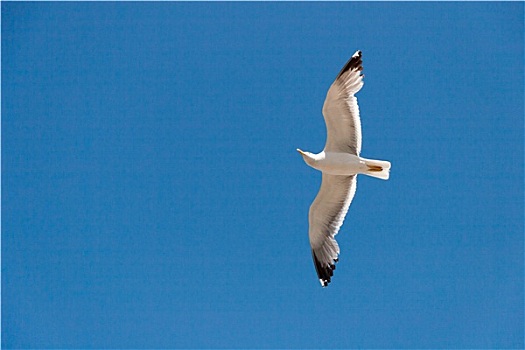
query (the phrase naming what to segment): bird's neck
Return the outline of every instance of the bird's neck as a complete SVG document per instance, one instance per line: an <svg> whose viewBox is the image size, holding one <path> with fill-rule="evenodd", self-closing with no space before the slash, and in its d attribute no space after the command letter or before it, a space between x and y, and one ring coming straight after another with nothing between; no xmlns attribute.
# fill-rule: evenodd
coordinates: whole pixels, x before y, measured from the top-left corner
<svg viewBox="0 0 525 350"><path fill-rule="evenodd" d="M312 154L311 156L305 157L306 161L309 165L313 165L322 160L325 158L325 154L324 151L317 154Z"/></svg>

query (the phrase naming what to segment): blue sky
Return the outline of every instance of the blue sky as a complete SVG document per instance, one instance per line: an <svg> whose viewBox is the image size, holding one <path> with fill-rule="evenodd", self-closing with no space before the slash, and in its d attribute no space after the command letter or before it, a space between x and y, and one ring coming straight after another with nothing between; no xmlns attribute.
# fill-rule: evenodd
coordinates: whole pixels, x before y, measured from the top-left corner
<svg viewBox="0 0 525 350"><path fill-rule="evenodd" d="M2 348L520 348L524 347L523 129L524 3L2 3ZM389 160L393 165L389 182L359 176L357 193L338 237L342 255L330 287L321 289L310 256L307 213L320 185L321 174L305 165L295 148L318 152L323 148L326 134L321 109L328 88L345 61L358 49L363 51L365 86L358 95L363 131L363 157Z"/></svg>

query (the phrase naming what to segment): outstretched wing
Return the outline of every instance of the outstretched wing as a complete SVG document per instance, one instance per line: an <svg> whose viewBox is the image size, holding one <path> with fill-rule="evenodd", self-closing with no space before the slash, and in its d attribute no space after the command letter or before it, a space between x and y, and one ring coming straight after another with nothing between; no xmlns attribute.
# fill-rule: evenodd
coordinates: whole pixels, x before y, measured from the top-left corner
<svg viewBox="0 0 525 350"><path fill-rule="evenodd" d="M327 286L330 281L333 274L340 250L335 238L343 222L355 193L356 189L356 175L344 176L330 175L323 173L321 186L319 192L311 206L309 212L309 236L313 259L320 282L323 287Z"/></svg>
<svg viewBox="0 0 525 350"><path fill-rule="evenodd" d="M344 152L359 155L361 148L361 126L357 98L353 95L358 92L363 86L362 63L362 56L361 51L357 51L350 59L343 68L328 91L323 107L323 113L327 130L327 138L324 150L330 152Z"/></svg>

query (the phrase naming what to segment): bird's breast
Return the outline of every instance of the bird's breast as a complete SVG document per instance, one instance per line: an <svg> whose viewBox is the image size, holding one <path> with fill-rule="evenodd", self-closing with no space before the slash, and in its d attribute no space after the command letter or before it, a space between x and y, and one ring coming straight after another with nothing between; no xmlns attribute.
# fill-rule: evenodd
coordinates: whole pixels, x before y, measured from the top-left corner
<svg viewBox="0 0 525 350"><path fill-rule="evenodd" d="M352 154L344 153L326 152L324 157L316 161L313 167L327 174L334 175L352 175L366 171L366 166L364 162L360 158L360 157Z"/></svg>

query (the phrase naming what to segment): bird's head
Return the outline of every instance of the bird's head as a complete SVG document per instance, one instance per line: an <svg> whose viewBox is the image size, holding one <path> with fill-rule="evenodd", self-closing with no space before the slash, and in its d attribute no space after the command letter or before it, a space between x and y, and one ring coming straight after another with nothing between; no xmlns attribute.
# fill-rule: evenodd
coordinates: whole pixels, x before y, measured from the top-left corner
<svg viewBox="0 0 525 350"><path fill-rule="evenodd" d="M315 155L309 152L303 151L301 149L297 149L297 150L302 156L304 160L307 164L311 164L316 161L315 156Z"/></svg>

